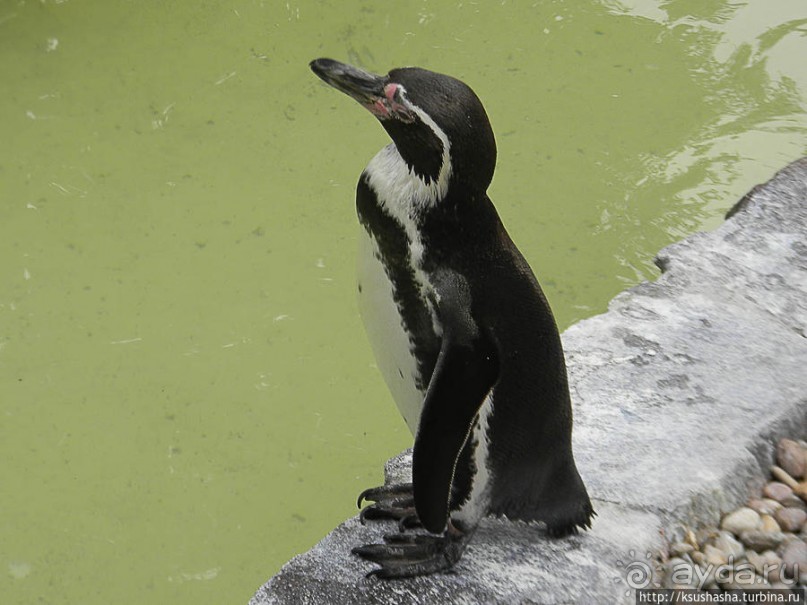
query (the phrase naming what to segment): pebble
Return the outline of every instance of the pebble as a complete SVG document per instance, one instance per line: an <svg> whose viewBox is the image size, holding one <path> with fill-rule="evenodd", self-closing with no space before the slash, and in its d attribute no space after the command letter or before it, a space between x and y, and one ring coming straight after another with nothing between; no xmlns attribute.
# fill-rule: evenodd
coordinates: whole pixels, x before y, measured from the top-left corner
<svg viewBox="0 0 807 605"><path fill-rule="evenodd" d="M790 439L782 439L778 444L776 450L776 454L778 465L794 478L799 479L804 478L807 471L807 458L802 448L798 442Z"/></svg>
<svg viewBox="0 0 807 605"><path fill-rule="evenodd" d="M771 515L778 509L782 507L782 504L775 500L768 498L758 498L749 500L748 506L762 515L763 514Z"/></svg>
<svg viewBox="0 0 807 605"><path fill-rule="evenodd" d="M758 575L771 582L780 580L780 574L782 561L778 555L770 549L761 554L751 551L747 551L747 559L754 567Z"/></svg>
<svg viewBox="0 0 807 605"><path fill-rule="evenodd" d="M680 558L671 558L665 567L666 571L664 585L665 588L678 589L693 589L697 588L698 576L692 563Z"/></svg>
<svg viewBox="0 0 807 605"><path fill-rule="evenodd" d="M783 530L795 533L800 531L800 530L807 520L807 512L799 508L786 507L776 511L775 518Z"/></svg>
<svg viewBox="0 0 807 605"><path fill-rule="evenodd" d="M775 518L769 514L762 514L761 517L762 522L761 529L764 532L780 532L781 528Z"/></svg>
<svg viewBox="0 0 807 605"><path fill-rule="evenodd" d="M727 531L721 531L713 541L712 545L726 555L730 559L738 560L745 554L745 549L742 543L735 538L734 535Z"/></svg>
<svg viewBox="0 0 807 605"><path fill-rule="evenodd" d="M763 489L763 495L768 498L772 499L781 503L784 498L793 495L793 490L786 484L776 481L770 481Z"/></svg>
<svg viewBox="0 0 807 605"><path fill-rule="evenodd" d="M695 534L695 541L698 545L699 548L703 548L706 543L714 539L718 534L717 530L713 528L700 528Z"/></svg>
<svg viewBox="0 0 807 605"><path fill-rule="evenodd" d="M728 561L728 557L726 553L711 544L707 544L703 550L704 558L704 562L708 565L718 566L726 564Z"/></svg>
<svg viewBox="0 0 807 605"><path fill-rule="evenodd" d="M740 590L752 588L768 588L767 582L756 574L752 566L747 563L736 567L730 574L727 574L727 581L721 583L721 587L726 590Z"/></svg>
<svg viewBox="0 0 807 605"><path fill-rule="evenodd" d="M800 540L799 535L787 532L782 532L785 538L776 551L781 554L784 550L791 542Z"/></svg>
<svg viewBox="0 0 807 605"><path fill-rule="evenodd" d="M785 497L781 502L784 507L797 508L803 510L807 513L807 503L794 493L789 496Z"/></svg>
<svg viewBox="0 0 807 605"><path fill-rule="evenodd" d="M807 543L801 540L794 540L787 545L782 554L782 558L785 574L788 578L793 579L796 572L807 570Z"/></svg>
<svg viewBox="0 0 807 605"><path fill-rule="evenodd" d="M669 553L671 557L679 557L683 555L688 554L695 550L693 545L686 542L677 542L670 545Z"/></svg>
<svg viewBox="0 0 807 605"><path fill-rule="evenodd" d="M771 480L764 486L761 496L750 500L747 505L725 515L719 524L720 530L713 527L701 527L695 532L686 528L685 536L669 546L669 559L663 585L678 588L693 587L691 581L683 577L672 577L672 563L692 569L698 581L706 579L698 588L712 592L742 588L769 588L792 589L797 582L799 586L807 586L807 443L781 439L776 448L777 466L772 467L772 475L781 481Z"/></svg>
<svg viewBox="0 0 807 605"><path fill-rule="evenodd" d="M714 565L699 564L697 568L694 570L699 583L701 584L700 588L708 590L719 587L715 577L717 569Z"/></svg>
<svg viewBox="0 0 807 605"><path fill-rule="evenodd" d="M768 565L767 576L770 582L781 582L783 573L783 561L774 551L769 551L763 554L766 560L766 564Z"/></svg>
<svg viewBox="0 0 807 605"><path fill-rule="evenodd" d="M748 507L742 507L724 517L721 523L721 528L732 533L737 536L741 536L743 532L761 528L761 519L760 514Z"/></svg>
<svg viewBox="0 0 807 605"><path fill-rule="evenodd" d="M743 533L741 538L744 545L749 549L758 553L770 550L775 549L786 540L784 532L767 532L760 530L750 530Z"/></svg>

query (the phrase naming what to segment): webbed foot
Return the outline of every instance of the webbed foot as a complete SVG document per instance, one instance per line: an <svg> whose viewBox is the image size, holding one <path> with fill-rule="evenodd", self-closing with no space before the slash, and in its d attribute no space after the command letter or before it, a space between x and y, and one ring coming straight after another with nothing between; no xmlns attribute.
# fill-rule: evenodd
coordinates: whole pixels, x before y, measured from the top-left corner
<svg viewBox="0 0 807 605"><path fill-rule="evenodd" d="M449 571L460 558L473 532L463 530L449 520L448 528L442 536L427 534L392 534L384 536L384 544L370 544L354 548L353 553L369 561L379 564L380 568L371 571L367 575L388 579L411 577Z"/></svg>

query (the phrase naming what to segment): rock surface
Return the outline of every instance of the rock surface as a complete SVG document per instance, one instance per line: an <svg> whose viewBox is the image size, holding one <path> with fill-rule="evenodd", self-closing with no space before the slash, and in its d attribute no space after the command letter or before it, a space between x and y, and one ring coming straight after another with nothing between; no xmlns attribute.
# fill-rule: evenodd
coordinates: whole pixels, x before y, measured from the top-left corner
<svg viewBox="0 0 807 605"><path fill-rule="evenodd" d="M680 524L696 527L703 523L717 525L722 514L741 506L752 492L760 493L777 437L807 434L807 241L807 157L788 166L767 183L755 188L732 209L726 222L714 232L697 234L661 251L656 261L664 273L655 283L644 283L616 297L605 314L576 323L563 334L575 410L574 446L578 465L598 513L592 531L561 540L548 539L541 528L494 519L485 520L453 574L386 582L364 576L372 567L349 554L353 546L377 540L396 529L388 523L370 523L362 528L356 517L339 526L310 551L296 557L254 595L250 605L317 603L344 604L381 603L634 603L634 588L644 586L654 570L649 556L666 547L663 533L674 534ZM388 479L408 475L408 455L402 455L388 464Z"/></svg>

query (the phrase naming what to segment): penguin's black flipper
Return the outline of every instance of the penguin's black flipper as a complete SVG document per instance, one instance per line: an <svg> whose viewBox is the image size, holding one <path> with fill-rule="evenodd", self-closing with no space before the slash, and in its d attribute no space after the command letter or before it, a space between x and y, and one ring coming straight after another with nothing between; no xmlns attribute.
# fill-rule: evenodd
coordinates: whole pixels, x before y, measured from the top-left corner
<svg viewBox="0 0 807 605"><path fill-rule="evenodd" d="M470 313L473 307L469 285L463 276L453 271L444 270L436 273L433 283L437 296L437 310L443 330L441 349L426 393L413 453L413 480L415 507L422 526L434 533L442 532L448 520L451 489L457 460L472 429L480 408L497 380L499 372L499 356L495 342L485 329L477 325Z"/></svg>
<svg viewBox="0 0 807 605"><path fill-rule="evenodd" d="M425 529L440 536L421 534L401 534L385 536L383 544L370 544L354 548L353 553L381 566L369 574L385 578L402 578L447 571L459 560L476 527L449 518L450 496L457 460L472 430L480 409L497 380L499 373L499 356L495 342L488 332L476 323L471 315L472 304L470 288L463 276L451 271L439 271L433 280L436 296L436 305L443 330L441 349L425 397L414 448L412 468L414 503L418 518ZM406 486L388 486L363 494L380 503L397 501L396 505L379 507L379 514L399 509ZM399 518L403 527L407 525L407 518Z"/></svg>

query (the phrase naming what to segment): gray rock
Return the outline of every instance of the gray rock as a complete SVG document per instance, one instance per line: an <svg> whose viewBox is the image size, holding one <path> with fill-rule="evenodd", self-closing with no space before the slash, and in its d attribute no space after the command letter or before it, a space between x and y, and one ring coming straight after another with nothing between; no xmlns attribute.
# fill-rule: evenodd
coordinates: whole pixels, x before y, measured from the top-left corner
<svg viewBox="0 0 807 605"><path fill-rule="evenodd" d="M574 443L577 463L598 511L592 530L563 540L547 539L540 528L493 519L485 520L454 573L390 582L364 576L372 567L349 555L351 547L379 539L395 527L384 522L361 526L355 518L339 526L310 551L295 558L255 594L251 605L325 603L333 605L375 603L634 603L633 588L648 581L655 571L646 557L662 548L661 533L673 533L677 525L717 524L722 512L733 510L762 487L761 477L773 461L772 439L807 433L807 206L807 159L795 162L764 185L755 188L732 210L730 219L714 232L697 234L661 251L656 261L663 273L655 283L644 283L614 298L607 313L574 324L563 335L575 413Z"/></svg>
<svg viewBox="0 0 807 605"><path fill-rule="evenodd" d="M600 531L559 540L547 540L540 528L490 518L485 520L453 573L401 581L386 582L364 576L371 568L350 554L350 549L357 544L381 540L382 534L396 531L393 524L382 522L363 526L354 518L341 525L312 550L296 558L254 596L253 605L267 603L346 603L566 603L570 591L577 602L597 603L603 587L620 586L613 594L622 595L630 588L626 582L627 574L634 573L637 581L650 580L658 574L653 561L634 550L647 542L657 544L658 525L652 515L622 510L603 503L598 509Z"/></svg>

